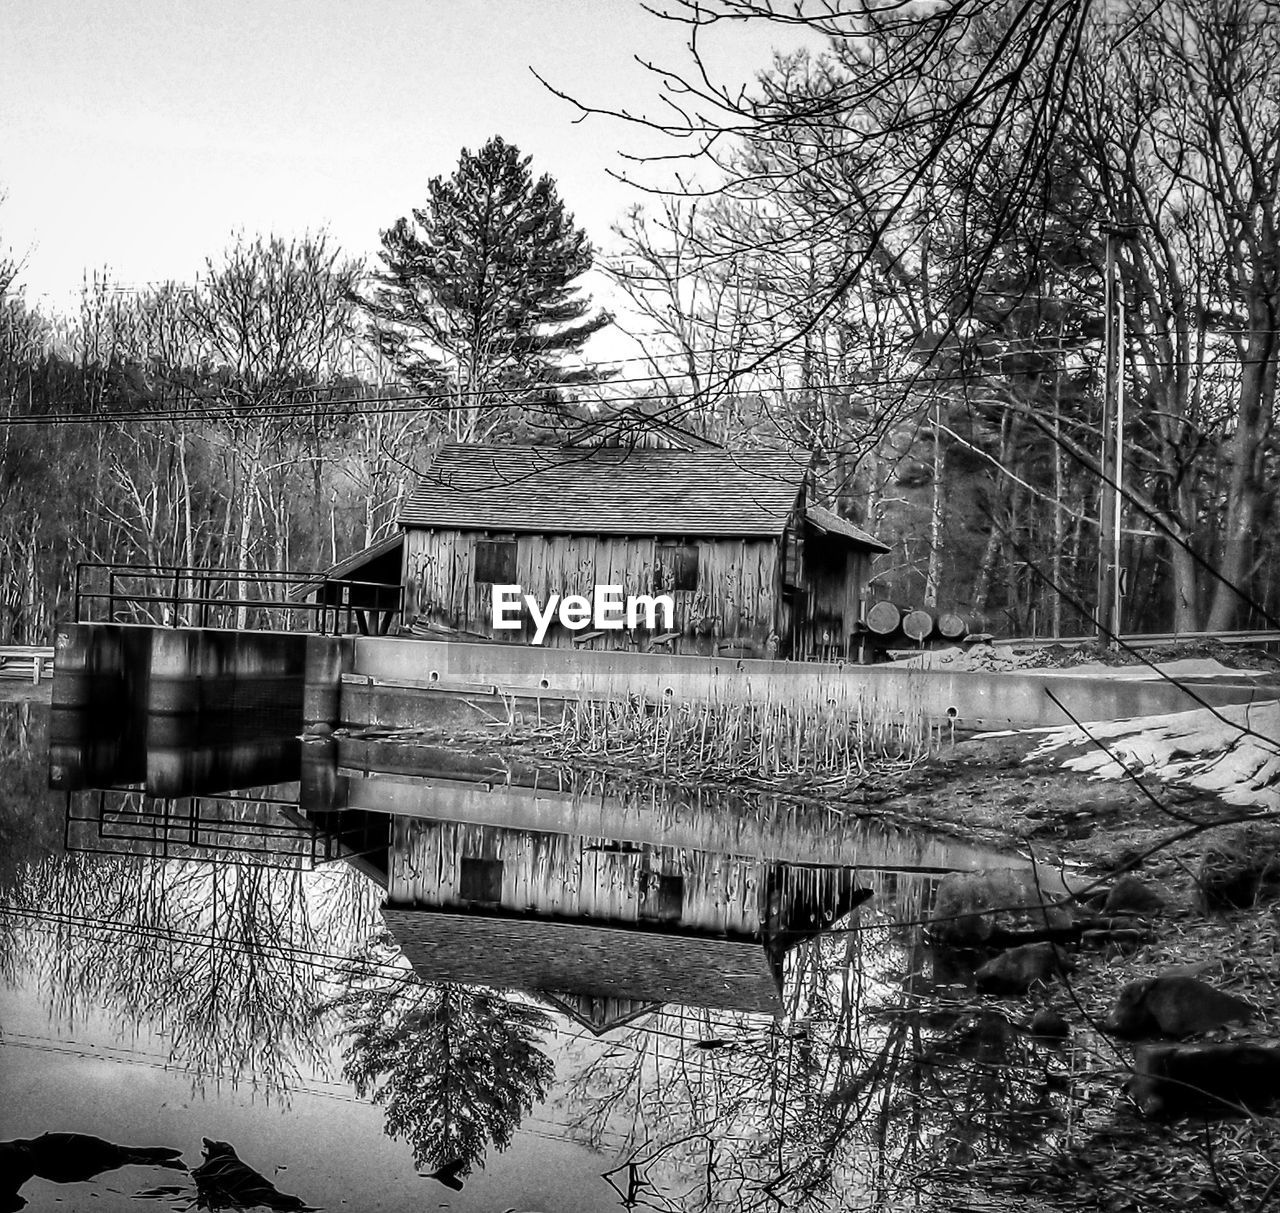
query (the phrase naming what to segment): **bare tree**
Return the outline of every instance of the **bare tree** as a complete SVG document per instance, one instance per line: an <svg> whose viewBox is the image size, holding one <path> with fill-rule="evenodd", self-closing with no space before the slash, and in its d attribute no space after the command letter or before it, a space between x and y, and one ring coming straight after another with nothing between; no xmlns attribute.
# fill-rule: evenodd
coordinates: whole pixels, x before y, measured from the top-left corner
<svg viewBox="0 0 1280 1213"><path fill-rule="evenodd" d="M1164 531L1174 583L1176 628L1229 628L1241 620L1262 563L1272 555L1258 540L1274 508L1276 483L1274 415L1280 270L1276 207L1280 204L1280 40L1264 5L1248 1L1175 0L1152 8L1141 26L1126 38L1107 25L1094 31L1087 68L1078 78L1071 136L1085 161L1097 210L1131 227L1120 249L1135 417L1127 436L1139 455L1131 489L1139 520Z"/></svg>
<svg viewBox="0 0 1280 1213"><path fill-rule="evenodd" d="M752 286L744 341L692 393L725 396L726 383L778 376L770 410L801 439L831 450L837 491L852 482L866 495L902 451L946 477L943 440L965 469L983 466L991 486L970 508L988 513L991 533L974 596L985 599L1003 567L1005 609L1023 623L1043 604L1060 620L1057 585L1091 581L1102 465L1101 276L1107 224L1132 225L1119 257L1128 317L1128 442L1136 448L1125 475L1129 560L1146 562L1135 581L1155 584L1150 568L1167 561L1173 593L1147 595L1144 608L1183 630L1273 619L1272 547L1262 537L1274 512L1276 472L1273 427L1275 364L1276 28L1262 0L1145 0L1097 12L1084 0L1052 4L959 0L934 6L777 6L758 0L673 1L656 11L688 30L691 68L655 68L667 111L648 119L572 98L582 110L668 133L705 182L696 236L667 225L669 266L696 248L700 275L721 274ZM826 38L825 53L781 58L746 91L718 85L701 48L708 29L741 21L772 22ZM938 552L956 539L935 480L923 581L930 596L942 576ZM869 425L851 398L863 387L885 424ZM848 320L871 307L872 323L862 331ZM637 158L636 175L664 160ZM688 187L650 184L679 198ZM714 346L710 313L700 338Z"/></svg>

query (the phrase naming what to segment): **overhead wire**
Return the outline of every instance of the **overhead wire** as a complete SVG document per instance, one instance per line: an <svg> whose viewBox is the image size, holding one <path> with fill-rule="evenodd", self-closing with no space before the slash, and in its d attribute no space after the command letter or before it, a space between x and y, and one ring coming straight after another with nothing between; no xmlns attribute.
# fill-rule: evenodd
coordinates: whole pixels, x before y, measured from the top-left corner
<svg viewBox="0 0 1280 1213"><path fill-rule="evenodd" d="M147 924L131 924L61 911L39 909L0 904L0 913L28 920L37 928L51 934L61 928L78 933L79 939L94 940L96 932L125 938L124 943L141 948L161 941L195 947L207 947L214 943L230 953L296 962L333 976L345 971L364 978L423 981L413 970L393 961L379 961L366 957L323 952L313 948L226 939L216 940L209 934ZM518 1001L486 987L486 994L498 1002L516 1009L529 1010L532 1004ZM697 1042L694 1038L654 1030L653 1035L688 1044ZM555 1012L538 1004L533 1008L551 1015ZM671 1013L664 1003L663 1013Z"/></svg>
<svg viewBox="0 0 1280 1213"><path fill-rule="evenodd" d="M695 1017L692 1006L661 1004L652 1014L683 1023L704 1017L713 1031L730 1033L728 1037L716 1039L717 1049L706 1050L707 1038L664 1030L642 1020L628 1025L626 1034L606 1039L577 1032L571 1039L581 1044L598 1044L608 1053L620 1049L634 1054L651 1056L655 1062L676 1063L689 1060L689 1052L668 1053L629 1041L628 1035L667 1041L699 1050L694 1056L707 1057L714 1053L717 1072L741 1079L757 1078L756 1072L726 1064L726 1058L737 1058L750 1039L733 1037L739 1025L731 1019L717 1024L719 1017L735 1013L715 1008L701 1008L702 1014ZM122 941L131 947L146 948L145 939L206 947L215 941L206 935L161 927L122 923L52 911L36 911L0 904L0 912L31 918L36 928L48 932L67 927L84 939L95 939L95 932L139 937ZM259 956L269 953L335 974L335 969L348 971L359 977L409 979L428 985L412 971L391 962L381 962L287 946L267 947L245 941L217 940L218 946L232 953ZM1003 1069L1000 1063L967 1058L969 1065L937 1059L915 1059L938 1070ZM519 1011L532 1009L551 1014L562 1014L538 1004L514 1000L500 991L485 986L485 997ZM834 937L857 931L886 931L904 925L897 920L823 932ZM834 1047L837 1053L866 1060L876 1057L875 1048L845 1042ZM768 1023L750 1024L750 1030L768 1031ZM891 1008L895 1014L910 1008Z"/></svg>
<svg viewBox="0 0 1280 1213"><path fill-rule="evenodd" d="M242 393L226 392L216 396L187 395L185 402L83 411L11 412L0 415L0 425L25 426L56 425L104 425L126 421L284 420L336 416L390 415L427 412L453 412L471 407L467 401L480 401L484 407L542 409L569 417L574 407L623 406L629 403L660 403L652 398L594 396L556 401L519 399L517 390L480 388L431 391L404 391L375 395L336 395L346 389L335 387L292 388L258 392L246 391ZM963 371L940 373L920 371L892 375L870 374L812 384L787 383L761 384L737 390L739 399L902 386L923 393L945 385L976 386L993 378ZM1220 369L1269 364L1274 358L1233 359L1223 363L1205 359L1149 363L1165 369L1196 367ZM686 376L654 374L601 381L596 387L662 384ZM665 410L685 419L698 416L698 402L692 397L687 401L663 402ZM640 427L650 418L642 415L632 418L601 416L599 423L627 420ZM1011 351L1002 357L1011 360L1033 355L1036 351ZM1008 376L1009 382L1043 377L1038 373ZM519 391L552 391L556 385L548 383ZM711 400L705 388L699 399ZM661 409L652 419L662 420ZM372 386L385 390L385 383Z"/></svg>

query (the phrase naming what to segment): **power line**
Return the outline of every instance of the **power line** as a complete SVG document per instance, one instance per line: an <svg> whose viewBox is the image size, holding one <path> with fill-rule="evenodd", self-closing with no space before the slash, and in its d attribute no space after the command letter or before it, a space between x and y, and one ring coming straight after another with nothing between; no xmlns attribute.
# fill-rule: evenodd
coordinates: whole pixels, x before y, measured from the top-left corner
<svg viewBox="0 0 1280 1213"><path fill-rule="evenodd" d="M227 951L268 958L271 950L295 959L307 967L318 967L332 973L332 962L359 978L392 978L417 982L423 990L431 987L410 968L353 956L345 957L284 945L249 944L166 927L126 924L56 911L47 911L0 905L0 912L30 918L34 927L52 935L60 927L69 928L78 939L95 940L94 931L127 936L122 942L139 949L149 946L144 939L206 947L214 944ZM766 1016L707 1007L697 1016L689 1006L662 1004L652 1013L678 1021L682 1028L691 1021L704 1019L707 1030L730 1033L718 1050L698 1050L698 1058L716 1053L715 1070L727 1077L750 1080L757 1076L754 1071L725 1063L728 1056L737 1059L752 1037L730 1038L743 1025L733 1016L745 1014L752 1020L763 1020ZM679 1063L690 1056L685 1052L669 1053L631 1042L629 1035L695 1047L706 1044L704 1036L662 1030L643 1020L628 1024L626 1035L605 1039L578 1033L573 1040L602 1045L606 1054L619 1050L652 1057L655 1063ZM915 922L886 921L830 930L828 936L888 932L903 925L920 925L932 919ZM484 986L486 997L514 1009L563 1014L540 1003L520 1002ZM866 1060L875 1058L875 1049L844 1042L832 1045L833 1052ZM966 1071L966 1064L930 1058L927 1062L933 1069ZM749 1024L749 1032L769 1032L768 1023ZM1000 1064L974 1061L976 1068L999 1070ZM202 1075L206 1071L183 1067ZM794 1031L786 1039L794 1041Z"/></svg>
<svg viewBox="0 0 1280 1213"><path fill-rule="evenodd" d="M208 934L167 927L125 923L62 911L0 905L0 913L27 919L34 928L52 934L63 928L75 933L81 939L94 941L96 931L108 936L123 936L122 943L138 948L164 943L203 948L215 945L229 953L295 962L328 974L343 970L359 978L407 980L429 987L412 969L391 961L379 961L356 955L343 955L290 945L220 939ZM534 1009L555 1014L550 1008L505 997L497 990L487 994L501 1004L520 1010ZM646 1034L677 1041L683 1044L697 1043L695 1038L640 1027ZM683 1009L677 1017L686 1018Z"/></svg>
<svg viewBox="0 0 1280 1213"><path fill-rule="evenodd" d="M0 425L108 424L125 421L193 421L319 418L327 416L393 415L426 412L452 412L468 408L542 408L554 413L594 404L624 405L637 399L600 396L542 403L512 399L510 389L461 389L426 392L412 392L322 400L300 401L293 397L331 393L342 389L317 387L273 390L267 394L277 399L261 403L226 401L212 404L194 397L187 406L168 405L87 412L11 413L0 416ZM941 374L922 371L905 374L869 376L811 384L764 384L735 390L737 399L799 394L820 395L835 391L897 387L926 391L942 385L991 386L991 376L965 372ZM1161 369L1206 368L1219 369L1272 364L1276 358L1146 361L1144 365ZM605 381L599 386L661 384L689 376L675 373L625 377ZM684 404L691 409L732 391L724 382L690 396ZM631 420L637 427L658 417L601 417L600 422ZM1003 358L1015 359L1037 351L1009 351ZM553 390L557 385L549 384L528 390ZM506 401L492 399L506 395Z"/></svg>

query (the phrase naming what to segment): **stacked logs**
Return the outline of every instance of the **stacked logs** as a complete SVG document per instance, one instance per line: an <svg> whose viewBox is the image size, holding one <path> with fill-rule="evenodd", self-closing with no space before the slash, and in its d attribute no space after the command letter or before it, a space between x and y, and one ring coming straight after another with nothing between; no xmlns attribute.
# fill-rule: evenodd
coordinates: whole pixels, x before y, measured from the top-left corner
<svg viewBox="0 0 1280 1213"><path fill-rule="evenodd" d="M970 636L981 626L979 620L952 612L937 612L924 608L910 608L888 601L880 601L869 607L864 620L864 626L874 644L880 646L904 637L915 644L922 645L929 641L955 644Z"/></svg>

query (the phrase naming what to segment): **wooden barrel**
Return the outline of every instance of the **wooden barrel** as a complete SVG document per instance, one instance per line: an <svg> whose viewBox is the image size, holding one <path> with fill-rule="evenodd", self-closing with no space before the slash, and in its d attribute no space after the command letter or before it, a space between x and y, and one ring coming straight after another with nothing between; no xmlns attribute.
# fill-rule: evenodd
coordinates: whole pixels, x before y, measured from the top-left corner
<svg viewBox="0 0 1280 1213"><path fill-rule="evenodd" d="M865 624L868 630L876 635L887 636L894 634L900 627L902 620L902 609L890 601L882 601L874 604L866 612Z"/></svg>
<svg viewBox="0 0 1280 1213"><path fill-rule="evenodd" d="M969 629L966 619L961 615L951 612L943 612L937 617L937 633L943 638L949 640L960 640L968 633Z"/></svg>
<svg viewBox="0 0 1280 1213"><path fill-rule="evenodd" d="M934 617L931 612L922 608L917 608L906 614L902 621L902 626L904 634L911 639L918 642L924 641L934 630Z"/></svg>

